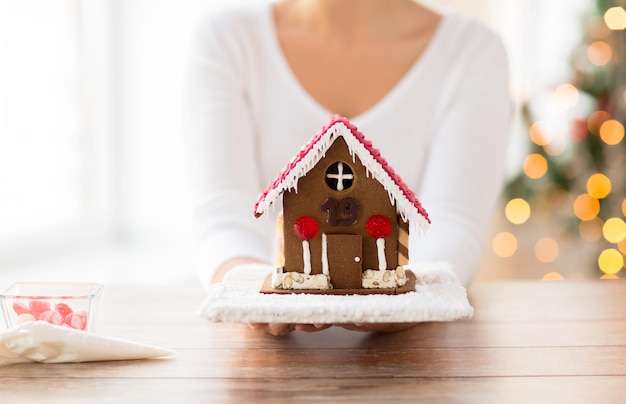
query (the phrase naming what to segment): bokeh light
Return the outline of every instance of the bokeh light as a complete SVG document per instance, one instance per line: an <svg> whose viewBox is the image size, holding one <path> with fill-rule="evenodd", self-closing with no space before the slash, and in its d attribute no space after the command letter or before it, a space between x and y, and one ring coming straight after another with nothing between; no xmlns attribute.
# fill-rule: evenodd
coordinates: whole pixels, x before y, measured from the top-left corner
<svg viewBox="0 0 626 404"><path fill-rule="evenodd" d="M511 257L517 250L518 245L516 236L509 232L502 232L497 234L494 238L492 242L492 247L495 254L500 257L505 258Z"/></svg>
<svg viewBox="0 0 626 404"><path fill-rule="evenodd" d="M601 125L600 130L600 136L603 141L609 145L615 145L621 142L624 136L624 127L619 121L610 119L606 121Z"/></svg>
<svg viewBox="0 0 626 404"><path fill-rule="evenodd" d="M546 158L540 154L534 153L536 154L531 154L526 157L523 164L523 171L529 178L536 179L543 177L547 171L548 167L548 163Z"/></svg>
<svg viewBox="0 0 626 404"><path fill-rule="evenodd" d="M515 198L508 202L505 208L505 216L511 223L516 224L521 224L526 222L530 216L531 212L529 203L523 199L519 198Z"/></svg>
<svg viewBox="0 0 626 404"><path fill-rule="evenodd" d="M602 231L604 237L608 242L613 243L619 243L626 238L626 224L622 218L614 217L609 219L604 223Z"/></svg>
<svg viewBox="0 0 626 404"><path fill-rule="evenodd" d="M611 115L607 112L602 110L598 110L590 114L587 121L587 125L590 132L594 134L599 135L601 125L606 121L611 119Z"/></svg>
<svg viewBox="0 0 626 404"><path fill-rule="evenodd" d="M610 45L603 41L597 41L590 44L587 50L587 55L592 64L599 66L603 66L607 64L611 60L612 56L612 49Z"/></svg>
<svg viewBox="0 0 626 404"><path fill-rule="evenodd" d="M623 267L624 263L624 259L622 253L615 249L606 249L602 251L598 258L598 265L601 271L607 274L615 274L620 271Z"/></svg>
<svg viewBox="0 0 626 404"><path fill-rule="evenodd" d="M626 215L626 198L625 198L622 203L622 212L625 217Z"/></svg>
<svg viewBox="0 0 626 404"><path fill-rule="evenodd" d="M626 29L626 11L621 7L611 7L605 12L604 16L604 20L608 28L612 30L622 30Z"/></svg>
<svg viewBox="0 0 626 404"><path fill-rule="evenodd" d="M618 249L622 254L626 254L626 239L625 237L622 241L617 244Z"/></svg>
<svg viewBox="0 0 626 404"><path fill-rule="evenodd" d="M562 281L565 279L560 273L556 272L549 272L544 275L542 279L544 281Z"/></svg>
<svg viewBox="0 0 626 404"><path fill-rule="evenodd" d="M595 111L591 113L587 119L587 127L592 134L596 135L600 135L600 128L604 122L608 121L612 117L608 112L600 110L601 111Z"/></svg>
<svg viewBox="0 0 626 404"><path fill-rule="evenodd" d="M592 242L599 240L603 235L603 225L604 223L602 219L596 217L591 220L587 221L581 221L579 224L579 233L582 239L587 241Z"/></svg>
<svg viewBox="0 0 626 404"><path fill-rule="evenodd" d="M597 199L601 199L606 197L611 191L611 182L609 178L605 175L601 173L597 173L590 176L587 181L586 185L587 191L590 195Z"/></svg>
<svg viewBox="0 0 626 404"><path fill-rule="evenodd" d="M574 119L572 123L571 136L572 140L576 142L580 142L580 141L584 140L588 133L588 124L586 120L580 119Z"/></svg>
<svg viewBox="0 0 626 404"><path fill-rule="evenodd" d="M549 263L554 261L558 257L559 253L559 245L554 239L549 237L545 237L537 241L534 248L535 257L542 263Z"/></svg>
<svg viewBox="0 0 626 404"><path fill-rule="evenodd" d="M550 143L554 137L549 129L545 123L539 121L532 124L529 131L531 140L536 144L540 146L544 146Z"/></svg>
<svg viewBox="0 0 626 404"><path fill-rule="evenodd" d="M578 103L579 99L579 90L573 85L568 83L560 85L556 88L555 93L556 102L563 107L567 109L573 108Z"/></svg>
<svg viewBox="0 0 626 404"><path fill-rule="evenodd" d="M592 196L588 194L582 194L577 197L574 202L573 209L574 207L574 213L580 220L587 221L596 218L600 210L600 205L597 199Z"/></svg>

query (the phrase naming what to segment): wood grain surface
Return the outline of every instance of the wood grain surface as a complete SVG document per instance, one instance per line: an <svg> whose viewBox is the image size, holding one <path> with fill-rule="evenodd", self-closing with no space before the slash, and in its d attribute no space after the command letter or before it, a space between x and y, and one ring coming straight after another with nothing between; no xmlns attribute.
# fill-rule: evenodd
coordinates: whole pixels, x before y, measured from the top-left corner
<svg viewBox="0 0 626 404"><path fill-rule="evenodd" d="M170 402L174 403L351 401L362 402L406 401L411 402L524 403L621 403L626 393L626 283L619 281L567 281L563 282L509 281L477 283L470 288L469 297L475 309L474 319L448 323L423 323L408 331L392 334L358 333L335 327L316 333L293 333L285 337L275 337L252 330L243 324L210 323L199 318L195 312L204 294L198 285L185 283L162 286L106 286L97 333L176 349L178 356L172 359L66 364L23 364L0 367L0 403L91 402Z"/></svg>

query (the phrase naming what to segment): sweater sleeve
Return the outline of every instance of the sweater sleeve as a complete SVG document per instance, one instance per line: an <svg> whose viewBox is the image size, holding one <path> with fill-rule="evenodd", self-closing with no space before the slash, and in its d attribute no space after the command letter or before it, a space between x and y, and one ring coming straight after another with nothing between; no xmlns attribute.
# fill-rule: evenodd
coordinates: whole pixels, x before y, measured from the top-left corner
<svg viewBox="0 0 626 404"><path fill-rule="evenodd" d="M209 285L217 268L230 259L244 257L267 261L270 257L269 244L261 223L254 219L252 210L259 188L255 135L243 79L243 73L245 58L243 50L238 46L235 35L231 35L227 24L210 18L200 29L191 52L187 80L184 117L191 190L194 202L193 227L197 243L194 262L200 279L204 288Z"/></svg>
<svg viewBox="0 0 626 404"><path fill-rule="evenodd" d="M469 284L480 264L486 232L504 181L505 159L509 135L509 124L512 107L508 93L509 79L507 56L500 40L489 32L489 37L481 39L475 49L470 49L463 68L455 81L446 105L441 105L441 120L435 132L430 148L419 197L427 209L433 224L424 236L410 241L411 257L415 257L415 261L450 261L464 286Z"/></svg>

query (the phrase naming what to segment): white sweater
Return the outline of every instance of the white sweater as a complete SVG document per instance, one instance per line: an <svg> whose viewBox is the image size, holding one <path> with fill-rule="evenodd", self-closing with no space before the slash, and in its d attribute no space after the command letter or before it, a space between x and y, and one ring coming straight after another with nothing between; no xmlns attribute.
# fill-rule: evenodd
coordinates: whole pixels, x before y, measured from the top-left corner
<svg viewBox="0 0 626 404"><path fill-rule="evenodd" d="M418 197L433 222L427 234L410 239L410 262L447 261L453 264L462 283L467 285L480 265L486 229L502 186L511 108L508 93L508 67L506 54L500 39L484 26L454 14L445 14L429 46L398 84L372 108L350 120L373 144ZM212 14L200 28L192 55L186 111L186 133L195 199L195 224L199 241L197 261L201 281L206 287L219 265L232 258L249 257L272 262L275 219L269 215L256 220L252 213L257 196L298 151L333 115L307 93L291 71L277 41L271 5L264 3Z"/></svg>

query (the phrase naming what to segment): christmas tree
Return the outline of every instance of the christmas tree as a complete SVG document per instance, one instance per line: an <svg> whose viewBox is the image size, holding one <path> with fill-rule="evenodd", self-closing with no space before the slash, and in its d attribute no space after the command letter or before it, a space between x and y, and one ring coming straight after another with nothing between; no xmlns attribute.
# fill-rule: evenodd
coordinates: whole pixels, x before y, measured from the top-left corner
<svg viewBox="0 0 626 404"><path fill-rule="evenodd" d="M558 240L568 238L587 250L591 249L597 276L605 278L617 278L624 265L626 245L626 142L623 138L626 119L626 11L620 5L625 1L609 0L596 0L586 24L580 44L571 54L571 82L561 84L554 89L554 102L560 103L567 112L561 118L566 124L565 136L548 123L538 119L532 96L521 108L527 131L529 143L528 153L523 162L523 169L509 181L506 191L505 215L511 224L520 225L526 222L531 215L542 215L550 220L557 235L536 240L535 255L541 262L550 262L558 252ZM501 257L512 256L515 251L516 239L523 228L514 226L511 232L500 232L493 241L494 252ZM584 261L579 264L589 266Z"/></svg>

